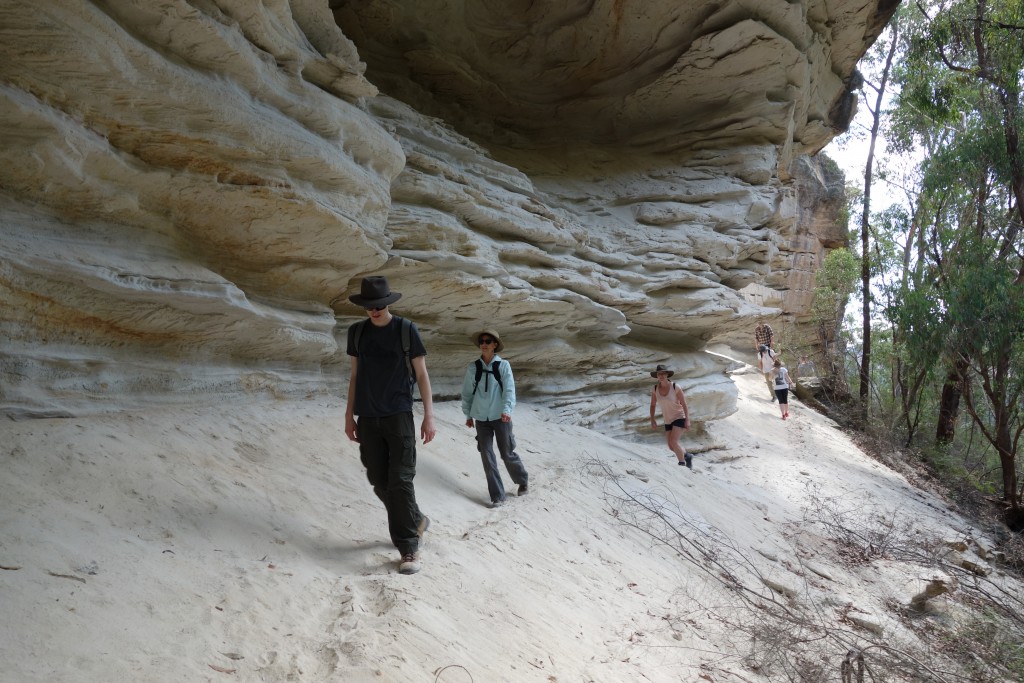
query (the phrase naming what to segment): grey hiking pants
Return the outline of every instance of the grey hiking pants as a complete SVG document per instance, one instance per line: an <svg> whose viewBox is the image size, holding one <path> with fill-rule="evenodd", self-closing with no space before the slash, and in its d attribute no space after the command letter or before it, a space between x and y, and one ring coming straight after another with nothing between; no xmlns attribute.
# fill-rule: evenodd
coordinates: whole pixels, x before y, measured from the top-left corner
<svg viewBox="0 0 1024 683"><path fill-rule="evenodd" d="M497 440L498 450L512 481L518 485L528 485L528 474L520 458L515 452L516 443L513 435L511 422L504 422L499 419L487 421L475 420L477 436L478 450L480 452L491 501L495 502L505 499L505 491L492 444Z"/></svg>

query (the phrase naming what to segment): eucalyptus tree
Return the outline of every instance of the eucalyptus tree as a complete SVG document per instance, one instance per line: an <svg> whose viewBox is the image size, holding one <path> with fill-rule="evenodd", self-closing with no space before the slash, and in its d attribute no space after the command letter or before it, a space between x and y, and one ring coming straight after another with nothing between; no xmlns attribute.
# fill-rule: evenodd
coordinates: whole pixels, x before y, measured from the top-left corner
<svg viewBox="0 0 1024 683"><path fill-rule="evenodd" d="M877 82L867 78L863 80L863 87L872 90L874 94L873 102L863 92L871 117L871 123L864 174L861 223L860 229L861 247L862 342L859 376L859 393L862 422L866 422L869 414L871 378L872 334L871 309L871 281L872 277L870 240L871 194L875 164L875 153L883 117L883 104L886 97L890 75L899 42L899 21L894 19L876 45L882 55Z"/></svg>
<svg viewBox="0 0 1024 683"><path fill-rule="evenodd" d="M952 440L961 400L972 419L999 456L1004 498L1015 510L1020 502L1015 458L1024 424L1022 401L1024 379L1024 153L1021 149L1021 90L1024 83L1024 3L1020 0L946 0L933 4L916 3L917 16L907 22L907 52L895 77L901 89L896 106L894 136L930 145L922 169L917 258L906 286L907 300L898 316L902 333L919 352L934 354L934 358L918 357L918 363L940 363L947 375L939 402L936 437L939 442Z"/></svg>

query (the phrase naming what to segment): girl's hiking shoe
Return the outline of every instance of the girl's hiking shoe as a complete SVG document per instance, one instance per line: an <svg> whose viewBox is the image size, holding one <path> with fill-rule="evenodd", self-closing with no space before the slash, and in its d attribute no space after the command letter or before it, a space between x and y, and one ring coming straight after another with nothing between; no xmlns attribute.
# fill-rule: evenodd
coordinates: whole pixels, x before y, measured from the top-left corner
<svg viewBox="0 0 1024 683"><path fill-rule="evenodd" d="M417 573L421 570L419 552L407 553L402 556L399 567L399 572L402 574L409 575Z"/></svg>

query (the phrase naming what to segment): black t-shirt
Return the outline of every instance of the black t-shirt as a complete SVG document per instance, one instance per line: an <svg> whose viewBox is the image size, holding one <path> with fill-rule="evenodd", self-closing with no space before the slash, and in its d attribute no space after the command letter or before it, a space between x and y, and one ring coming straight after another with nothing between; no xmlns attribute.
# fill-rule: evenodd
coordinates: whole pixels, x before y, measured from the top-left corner
<svg viewBox="0 0 1024 683"><path fill-rule="evenodd" d="M384 417L412 411L413 395L401 340L401 330L399 318L394 315L390 322L382 327L375 326L369 319L365 320L358 350L354 347L354 329L358 322L349 328L347 339L347 354L358 358L353 414L366 417ZM413 323L410 330L410 358L425 356L426 351L416 327Z"/></svg>

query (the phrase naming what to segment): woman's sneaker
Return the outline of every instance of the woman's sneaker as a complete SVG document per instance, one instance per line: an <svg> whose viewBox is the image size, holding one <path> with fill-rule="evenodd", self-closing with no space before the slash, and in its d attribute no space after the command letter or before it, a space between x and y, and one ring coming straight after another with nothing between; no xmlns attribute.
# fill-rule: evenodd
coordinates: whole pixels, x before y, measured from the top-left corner
<svg viewBox="0 0 1024 683"><path fill-rule="evenodd" d="M421 570L420 558L418 552L413 553L408 553L403 555L400 562L399 571L402 574L409 575L417 573Z"/></svg>

